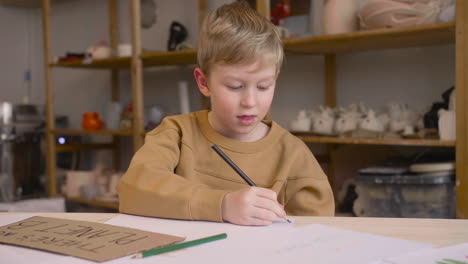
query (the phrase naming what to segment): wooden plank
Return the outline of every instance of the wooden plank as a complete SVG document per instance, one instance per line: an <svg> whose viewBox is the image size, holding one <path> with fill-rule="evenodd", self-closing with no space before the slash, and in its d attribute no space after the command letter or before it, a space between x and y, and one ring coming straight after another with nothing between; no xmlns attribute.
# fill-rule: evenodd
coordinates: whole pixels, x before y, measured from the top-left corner
<svg viewBox="0 0 468 264"><path fill-rule="evenodd" d="M204 20L207 15L208 11L208 1L206 0L199 0L199 31L200 31Z"/></svg>
<svg viewBox="0 0 468 264"><path fill-rule="evenodd" d="M132 44L131 72L132 80L132 91L133 113L133 135L134 151L136 152L143 144L143 137L140 135L144 132L143 99L143 86L142 82L143 76L143 67L141 57L141 28L140 23L141 19L140 14L140 0L130 0L131 18Z"/></svg>
<svg viewBox="0 0 468 264"><path fill-rule="evenodd" d="M81 60L70 62L66 62L50 63L50 66L57 67L74 68L78 68L101 69L126 69L130 68L131 62L131 57L111 57L113 58L101 59L94 60L89 63L85 63Z"/></svg>
<svg viewBox="0 0 468 264"><path fill-rule="evenodd" d="M41 6L41 1L37 0L0 0L0 4L4 6L10 7L25 8L40 8ZM53 4L72 1L74 0L51 0L51 1Z"/></svg>
<svg viewBox="0 0 468 264"><path fill-rule="evenodd" d="M80 135L95 134L106 135L125 136L132 136L133 132L130 130L105 130L107 129L99 130L92 130L72 129L54 129L49 131L52 133L56 135L62 134L67 135Z"/></svg>
<svg viewBox="0 0 468 264"><path fill-rule="evenodd" d="M109 22L110 44L111 48L114 55L118 54L117 53L118 39L118 9L116 0L109 0L108 4L109 8L108 12L109 14ZM120 100L119 74L119 71L116 69L112 69L111 74L111 83L112 91L111 89L112 99L113 102L119 102Z"/></svg>
<svg viewBox="0 0 468 264"><path fill-rule="evenodd" d="M52 69L48 66L52 60L51 30L51 5L50 0L42 0L42 22L43 26L44 58L45 89L46 91L45 101L46 107L46 123L47 131L51 131L55 129L54 93L52 75ZM56 165L56 146L55 135L51 132L46 133L47 150L47 154L48 196L56 196L57 192Z"/></svg>
<svg viewBox="0 0 468 264"><path fill-rule="evenodd" d="M456 31L456 122L457 126L456 137L456 154L457 198L457 218L461 218L468 219L468 81L467 79L468 69L468 3L464 0L457 0L456 5L456 24L457 22Z"/></svg>
<svg viewBox="0 0 468 264"><path fill-rule="evenodd" d="M332 108L336 106L336 54L327 54L324 56L325 62L325 102L327 106ZM334 166L335 168L334 162L332 158L333 153L337 146L330 144L326 146L327 149L327 153L330 157L327 163L327 176L331 186L335 186L334 181L335 183L335 173ZM334 189L334 194L338 191Z"/></svg>
<svg viewBox="0 0 468 264"><path fill-rule="evenodd" d="M452 44L455 40L455 23L451 22L449 23L443 23L402 28L372 30L341 34L310 37L291 39L285 39L284 42L286 52L293 53L303 53L321 55L319 54L350 52L396 48L404 48L426 46L444 44Z"/></svg>
<svg viewBox="0 0 468 264"><path fill-rule="evenodd" d="M426 139L382 139L360 138L351 138L329 137L309 135L307 133L291 132L305 142L312 143L318 143L341 144L360 144L383 145L388 145L411 146L420 146L443 147L455 147L455 141L446 141Z"/></svg>
<svg viewBox="0 0 468 264"><path fill-rule="evenodd" d="M118 39L119 32L118 31L118 8L116 0L109 0L109 21L110 43L111 47L114 55L117 55ZM120 103L120 96L119 73L119 69L111 69L111 94L112 102L116 102ZM121 170L121 150L120 137L113 135L113 166L115 170Z"/></svg>
<svg viewBox="0 0 468 264"><path fill-rule="evenodd" d="M187 65L193 64L197 64L197 51L194 49L187 50L175 51L161 52L151 51L147 51L142 54L143 63L144 67L159 66Z"/></svg>
<svg viewBox="0 0 468 264"><path fill-rule="evenodd" d="M76 152L81 151L96 150L113 149L115 145L111 144L72 144L68 145L57 145L56 148L56 152Z"/></svg>
<svg viewBox="0 0 468 264"><path fill-rule="evenodd" d="M391 48L404 48L418 46L423 46L441 44L452 44L455 40L455 30L454 23L440 23L442 24L429 25L396 29L389 29L369 31L365 31L343 34L284 40L285 48L289 55L297 53L301 54L305 53L310 54L324 54L344 52L372 50ZM195 49L190 50L163 52L143 52L142 57L144 67L182 65L196 64L196 58L197 54ZM65 62L51 64L55 67L88 68L103 69L117 69L130 68L131 64L131 57L114 57L109 59L95 60L89 64L84 64L80 61L74 62Z"/></svg>

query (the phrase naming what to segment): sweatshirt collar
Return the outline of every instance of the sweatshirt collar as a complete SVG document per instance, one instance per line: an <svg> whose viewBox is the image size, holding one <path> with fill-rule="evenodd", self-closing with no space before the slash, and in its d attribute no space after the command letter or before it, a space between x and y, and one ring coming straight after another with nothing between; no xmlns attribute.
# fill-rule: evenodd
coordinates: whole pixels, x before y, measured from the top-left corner
<svg viewBox="0 0 468 264"><path fill-rule="evenodd" d="M215 131L210 124L208 120L208 110L204 110L202 111L195 112L195 115L200 128L205 137L214 144L234 152L243 153L254 153L263 151L266 147L271 146L277 141L281 134L281 130L279 126L276 122L263 120L262 122L269 126L270 129L266 136L257 141L251 142L244 142L229 138L222 135Z"/></svg>

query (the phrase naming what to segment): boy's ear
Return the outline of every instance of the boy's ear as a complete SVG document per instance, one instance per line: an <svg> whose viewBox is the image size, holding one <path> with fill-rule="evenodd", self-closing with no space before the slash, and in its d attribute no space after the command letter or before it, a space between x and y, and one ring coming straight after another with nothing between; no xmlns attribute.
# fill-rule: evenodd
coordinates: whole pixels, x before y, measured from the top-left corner
<svg viewBox="0 0 468 264"><path fill-rule="evenodd" d="M208 81L206 76L201 69L197 67L194 71L194 76L197 83L198 87L200 91L204 96L209 97L210 95L210 91L207 84Z"/></svg>

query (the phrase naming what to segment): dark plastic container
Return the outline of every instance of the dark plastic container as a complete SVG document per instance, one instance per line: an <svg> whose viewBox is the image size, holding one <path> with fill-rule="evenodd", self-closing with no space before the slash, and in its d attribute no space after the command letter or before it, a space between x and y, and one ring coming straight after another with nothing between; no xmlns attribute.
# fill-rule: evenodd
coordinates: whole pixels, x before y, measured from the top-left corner
<svg viewBox="0 0 468 264"><path fill-rule="evenodd" d="M455 190L455 176L453 171L448 172L439 172L420 174L412 174L408 173L396 175L378 175L360 174L356 179L356 192L358 196L354 203L353 210L357 216L376 217L396 217L419 218L455 218L456 203Z"/></svg>

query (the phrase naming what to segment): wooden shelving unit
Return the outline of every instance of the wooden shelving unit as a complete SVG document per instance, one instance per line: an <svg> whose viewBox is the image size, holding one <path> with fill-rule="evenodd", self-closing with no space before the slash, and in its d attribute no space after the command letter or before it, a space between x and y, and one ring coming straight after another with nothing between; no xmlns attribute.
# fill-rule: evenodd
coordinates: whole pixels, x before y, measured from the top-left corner
<svg viewBox="0 0 468 264"><path fill-rule="evenodd" d="M404 48L426 46L445 44L453 44L455 41L455 22L444 23L395 29L372 30L341 34L292 39L285 39L284 43L284 47L287 52L303 54L302 53L319 55L340 53L398 48Z"/></svg>
<svg viewBox="0 0 468 264"><path fill-rule="evenodd" d="M142 66L140 38L140 1L136 0L129 1L132 19L131 22L133 52L131 57L124 57L95 60L90 63L83 63L83 61L53 63L53 56L51 40L51 0L42 0L42 11L44 42L46 94L47 143L48 190L50 196L57 196L56 169L56 154L59 152L70 152L108 149L113 150L114 165L118 170L120 166L120 137L125 136L132 137L135 152L143 143L143 138L145 131L143 126L142 73ZM130 69L132 74L133 127L132 129L126 130L105 130L60 129L55 128L54 89L52 79L53 70L58 67L63 68L73 68L96 69L110 70L111 80L111 96L112 101L119 101L120 97L118 73L119 69ZM55 138L59 135L105 135L112 136L112 142L108 143L92 144L79 144L61 145L57 144ZM115 52L118 37L117 18L118 13L116 0L108 0L110 43ZM118 203L99 201L90 201L85 199L65 197L67 201L83 204L114 209L118 209Z"/></svg>
<svg viewBox="0 0 468 264"><path fill-rule="evenodd" d="M173 51L167 52L163 52L147 51L142 54L142 58L144 67L167 66L188 65L197 63L197 54L196 50L192 49L190 50Z"/></svg>
<svg viewBox="0 0 468 264"><path fill-rule="evenodd" d="M294 134L305 142L310 143L316 143L339 144L355 144L378 145L384 145L407 146L415 146L438 147L455 147L456 143L455 141L445 141L430 139L373 139L369 138L339 137L333 137L319 136L313 135L306 133L299 133L297 132L292 134Z"/></svg>
<svg viewBox="0 0 468 264"><path fill-rule="evenodd" d="M105 135L122 136L132 136L134 131L130 130L105 130L107 129L99 130L90 130L70 129L55 129L49 132L55 134L76 135L97 134Z"/></svg>
<svg viewBox="0 0 468 264"><path fill-rule="evenodd" d="M133 136L136 150L143 142L142 136L142 67L189 65L196 63L196 51L192 50L169 52L154 52L141 50L139 22L139 0L130 0L132 19L132 44L135 48L132 57L124 58L112 58L104 60L96 60L89 64L84 64L80 62L52 63L51 56L49 23L50 11L50 0L43 0L45 58L47 95L48 143L49 190L55 189L55 173L50 168L55 167L55 154L58 150L52 137L56 134L80 134L97 133L118 136ZM438 147L456 147L457 165L457 216L461 218L468 218L468 110L467 102L468 98L468 82L464 76L468 76L468 3L464 0L457 0L457 17L455 23L445 23L396 29L386 29L325 36L290 39L284 39L284 47L288 55L320 55L325 57L325 96L324 100L328 106L335 106L336 100L336 90L335 86L336 72L336 53L351 52L448 44L456 44L457 130L457 142L450 141L401 139L402 140L322 137L306 134L297 134L300 138L307 142L333 144L361 144ZM53 117L53 94L51 80L51 70L56 67L107 69L112 69L114 88L116 84L117 69L131 69L132 75L132 93L136 109L136 119L133 131L109 131L93 132L78 130L57 130L50 121ZM257 0L257 10L269 17L269 0ZM201 14L206 14L206 0L200 0ZM111 32L115 31L115 16L111 15ZM115 5L115 0L108 0L111 7ZM74 201L88 202L73 198ZM118 98L118 92L113 98ZM104 205L97 201L96 204ZM51 195L55 195L53 190Z"/></svg>
<svg viewBox="0 0 468 264"><path fill-rule="evenodd" d="M113 144L66 144L62 145L57 145L56 148L56 152L74 152L81 151L96 150L111 149L115 148Z"/></svg>

